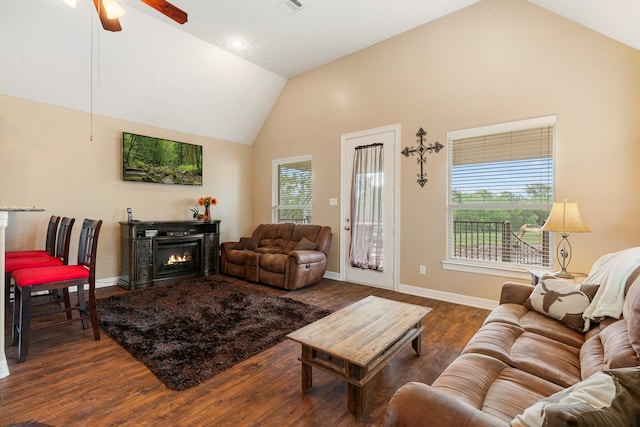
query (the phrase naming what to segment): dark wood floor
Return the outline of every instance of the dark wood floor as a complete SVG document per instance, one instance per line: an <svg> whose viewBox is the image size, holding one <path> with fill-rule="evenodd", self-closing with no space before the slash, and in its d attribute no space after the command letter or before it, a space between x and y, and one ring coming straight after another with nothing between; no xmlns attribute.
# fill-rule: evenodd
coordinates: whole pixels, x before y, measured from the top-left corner
<svg viewBox="0 0 640 427"><path fill-rule="evenodd" d="M90 330L82 330L79 323L32 332L28 361L17 364L17 352L7 339L6 353L11 375L0 380L0 425L35 420L55 426L287 426L334 426L381 425L388 400L397 388L409 381L420 381L430 384L458 354L489 313L485 310L402 294L380 289L325 279L318 284L292 292L256 285L261 290L282 295L314 305L335 310L369 295L373 295L434 308L424 321L425 331L422 338L422 356L418 358L409 345L368 384L366 412L360 423L356 422L346 406L346 383L318 370L314 370L313 387L308 394L302 394L298 344L288 340L222 373L194 388L180 392L169 390L125 350L103 333L100 341L94 341ZM98 296L103 297L127 291L115 287L98 289Z"/></svg>

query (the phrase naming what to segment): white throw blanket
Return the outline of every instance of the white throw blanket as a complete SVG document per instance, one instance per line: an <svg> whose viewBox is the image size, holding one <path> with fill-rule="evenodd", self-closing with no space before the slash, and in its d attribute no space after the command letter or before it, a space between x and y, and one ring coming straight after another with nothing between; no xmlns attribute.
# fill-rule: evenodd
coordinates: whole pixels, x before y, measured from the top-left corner
<svg viewBox="0 0 640 427"><path fill-rule="evenodd" d="M599 284L600 286L592 302L583 313L583 318L585 321L585 331L589 330L590 326L590 321L597 321L606 316L617 319L621 317L623 309L625 285L627 280L638 266L640 266L640 246L601 256L593 266L588 277L584 282L586 284Z"/></svg>

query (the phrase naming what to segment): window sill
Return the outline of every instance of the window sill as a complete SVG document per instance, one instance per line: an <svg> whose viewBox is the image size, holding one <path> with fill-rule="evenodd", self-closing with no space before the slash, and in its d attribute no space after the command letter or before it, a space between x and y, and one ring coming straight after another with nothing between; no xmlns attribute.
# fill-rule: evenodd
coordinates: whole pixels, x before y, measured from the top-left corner
<svg viewBox="0 0 640 427"><path fill-rule="evenodd" d="M459 260L443 260L442 263L443 269L479 274L503 277L529 281L531 280L531 275L528 270L523 267L510 267L498 265L493 266L493 265L482 264ZM541 268L536 266L531 268L540 272Z"/></svg>

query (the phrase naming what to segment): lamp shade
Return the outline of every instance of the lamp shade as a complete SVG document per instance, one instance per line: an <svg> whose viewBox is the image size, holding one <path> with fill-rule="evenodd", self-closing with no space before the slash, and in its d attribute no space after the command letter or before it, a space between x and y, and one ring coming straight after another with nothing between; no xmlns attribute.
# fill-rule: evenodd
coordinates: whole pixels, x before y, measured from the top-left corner
<svg viewBox="0 0 640 427"><path fill-rule="evenodd" d="M574 233L589 232L591 231L586 225L583 220L576 202L554 202L549 217L541 229L545 231L567 233Z"/></svg>

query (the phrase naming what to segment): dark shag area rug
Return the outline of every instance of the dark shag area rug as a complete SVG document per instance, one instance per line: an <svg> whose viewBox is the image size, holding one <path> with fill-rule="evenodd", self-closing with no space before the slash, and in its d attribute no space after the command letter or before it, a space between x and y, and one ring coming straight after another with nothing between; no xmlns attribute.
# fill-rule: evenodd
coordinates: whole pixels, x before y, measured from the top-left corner
<svg viewBox="0 0 640 427"><path fill-rule="evenodd" d="M183 390L193 387L240 362L249 358L285 340L287 334L332 312L288 298L272 295L217 277L210 277L183 281L172 285L158 286L97 300L100 328L152 371L156 377L172 390Z"/></svg>

